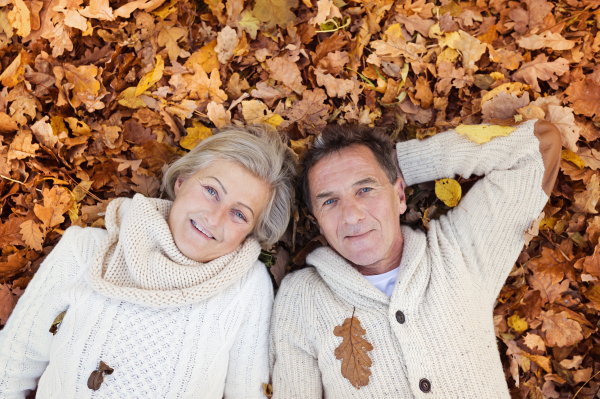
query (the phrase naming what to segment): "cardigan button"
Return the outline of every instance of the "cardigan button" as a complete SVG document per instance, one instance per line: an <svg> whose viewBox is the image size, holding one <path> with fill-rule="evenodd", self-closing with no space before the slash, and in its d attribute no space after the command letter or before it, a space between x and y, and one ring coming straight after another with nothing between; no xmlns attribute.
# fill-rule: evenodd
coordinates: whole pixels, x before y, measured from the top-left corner
<svg viewBox="0 0 600 399"><path fill-rule="evenodd" d="M397 311L396 314L396 319L398 323L403 324L405 321L405 316L402 311Z"/></svg>
<svg viewBox="0 0 600 399"><path fill-rule="evenodd" d="M421 379L419 383L419 387L422 392L427 393L431 391L431 384L429 380L425 379Z"/></svg>

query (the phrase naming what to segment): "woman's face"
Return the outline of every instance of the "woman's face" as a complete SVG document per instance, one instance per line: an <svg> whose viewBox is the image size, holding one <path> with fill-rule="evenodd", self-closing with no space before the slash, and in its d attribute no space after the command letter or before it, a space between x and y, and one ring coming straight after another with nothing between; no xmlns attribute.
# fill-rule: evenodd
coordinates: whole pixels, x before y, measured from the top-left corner
<svg viewBox="0 0 600 399"><path fill-rule="evenodd" d="M208 262L235 250L253 230L264 208L270 191L268 186L260 179L251 174L247 169L237 163L225 160L218 160L184 180L178 179L174 188L176 197L170 213L168 223L175 242L180 251L189 258L201 262Z"/></svg>

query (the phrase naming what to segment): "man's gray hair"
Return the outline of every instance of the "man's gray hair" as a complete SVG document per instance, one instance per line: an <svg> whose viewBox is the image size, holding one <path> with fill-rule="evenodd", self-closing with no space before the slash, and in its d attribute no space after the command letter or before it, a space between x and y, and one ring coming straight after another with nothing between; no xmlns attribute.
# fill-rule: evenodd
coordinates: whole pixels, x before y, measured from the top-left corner
<svg viewBox="0 0 600 399"><path fill-rule="evenodd" d="M162 188L171 200L175 198L174 186L178 178L186 179L216 160L222 159L238 163L243 166L252 174L266 183L271 189L270 197L251 235L262 244L267 246L275 243L284 233L289 223L293 193L293 179L296 173L296 155L287 146L277 132L268 125L256 124L245 128L233 126L229 126L219 130L216 134L202 141L187 154L171 164L163 177Z"/></svg>
<svg viewBox="0 0 600 399"><path fill-rule="evenodd" d="M378 163L388 178L391 184L394 184L398 176L396 165L395 156L394 145L388 136L383 133L382 129L369 127L365 125L328 125L319 136L315 139L302 162L302 170L300 174L300 183L302 190L303 199L308 208L311 213L313 213L308 175L312 167L321 159L334 153L337 153L344 149L352 146L363 145L370 149Z"/></svg>

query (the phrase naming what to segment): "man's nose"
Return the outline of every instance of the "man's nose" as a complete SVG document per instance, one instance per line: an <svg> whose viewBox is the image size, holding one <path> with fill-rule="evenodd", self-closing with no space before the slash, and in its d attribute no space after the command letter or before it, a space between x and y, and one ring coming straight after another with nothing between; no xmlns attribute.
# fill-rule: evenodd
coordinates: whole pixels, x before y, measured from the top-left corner
<svg viewBox="0 0 600 399"><path fill-rule="evenodd" d="M342 215L344 223L352 225L359 223L365 217L365 213L359 203L355 198L351 198L344 201L343 202L342 210L343 214Z"/></svg>

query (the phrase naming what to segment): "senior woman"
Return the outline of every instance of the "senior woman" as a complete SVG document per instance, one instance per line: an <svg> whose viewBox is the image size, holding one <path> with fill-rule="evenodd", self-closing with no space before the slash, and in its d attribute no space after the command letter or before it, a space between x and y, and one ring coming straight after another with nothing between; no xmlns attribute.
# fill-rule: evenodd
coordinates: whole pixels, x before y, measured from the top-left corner
<svg viewBox="0 0 600 399"><path fill-rule="evenodd" d="M22 398L37 386L37 398L262 398L262 383L268 383L268 334L273 297L271 281L265 266L257 260L262 246L276 242L288 226L292 193L292 179L295 172L294 156L275 132L264 126L252 126L246 129L230 127L203 141L189 153L172 164L163 177L163 188L174 201L149 198L136 194L133 199L117 198L109 204L105 217L106 229L70 227L35 275L0 335L0 398ZM55 336L49 332L53 320L67 310Z"/></svg>

